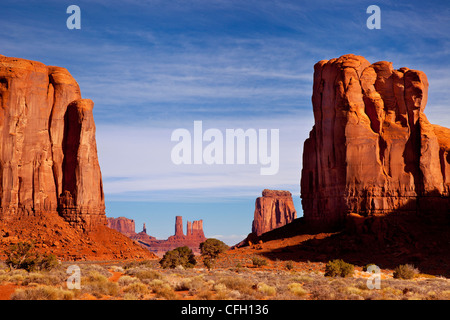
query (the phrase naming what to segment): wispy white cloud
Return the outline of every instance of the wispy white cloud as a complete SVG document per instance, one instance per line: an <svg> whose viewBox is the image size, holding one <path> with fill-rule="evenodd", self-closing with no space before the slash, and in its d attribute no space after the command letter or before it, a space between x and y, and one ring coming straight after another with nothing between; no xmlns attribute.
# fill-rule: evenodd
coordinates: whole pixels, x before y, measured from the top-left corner
<svg viewBox="0 0 450 320"><path fill-rule="evenodd" d="M127 194L142 195L143 199L156 201L161 199L162 192L167 192L170 198L176 191L178 200L203 199L206 190L213 194L213 198L234 198L251 197L260 192L261 188L288 189L294 194L298 193L301 165L302 142L306 139L312 126L312 117L296 115L287 117L274 117L270 119L257 119L225 120L205 119L203 123L204 131L210 128L217 128L225 133L225 129L280 129L280 155L279 172L272 176L265 176L260 174L261 165L225 165L176 165L171 162L171 150L177 143L170 140L172 131L181 126L193 133L193 122L175 123L166 120L161 123L126 125L98 125L97 132L98 149L104 181L105 193L112 198L121 198Z"/></svg>

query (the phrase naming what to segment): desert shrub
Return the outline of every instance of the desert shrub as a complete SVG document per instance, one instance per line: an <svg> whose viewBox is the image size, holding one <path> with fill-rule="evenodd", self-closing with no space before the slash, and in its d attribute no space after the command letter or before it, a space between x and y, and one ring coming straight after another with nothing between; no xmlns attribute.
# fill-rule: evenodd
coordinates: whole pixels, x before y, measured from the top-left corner
<svg viewBox="0 0 450 320"><path fill-rule="evenodd" d="M93 263L91 264L81 264L79 265L81 274L84 275L88 275L92 273L95 274L99 274L107 278L111 277L112 275L112 273L108 271L109 270L105 267L98 264Z"/></svg>
<svg viewBox="0 0 450 320"><path fill-rule="evenodd" d="M287 261L285 265L285 268L288 270L292 270L294 267L293 261Z"/></svg>
<svg viewBox="0 0 450 320"><path fill-rule="evenodd" d="M124 274L134 276L140 280L146 280L161 279L162 277L161 273L158 273L160 272L154 270L142 269L138 267L139 268L135 268L129 269Z"/></svg>
<svg viewBox="0 0 450 320"><path fill-rule="evenodd" d="M228 289L237 291L244 294L252 294L253 292L252 284L247 280L241 277L231 276L227 276L219 279L218 278L217 284L224 284Z"/></svg>
<svg viewBox="0 0 450 320"><path fill-rule="evenodd" d="M118 282L117 282L119 286L124 287L122 286L127 286L133 283L138 283L141 281L135 277L127 276L129 275L124 275L119 278Z"/></svg>
<svg viewBox="0 0 450 320"><path fill-rule="evenodd" d="M393 277L397 279L410 279L414 278L415 275L419 273L418 269L416 269L413 265L407 264L403 265L400 265L395 268L393 273Z"/></svg>
<svg viewBox="0 0 450 320"><path fill-rule="evenodd" d="M125 270L122 266L118 266L114 265L109 267L110 271L115 272L119 272L123 273Z"/></svg>
<svg viewBox="0 0 450 320"><path fill-rule="evenodd" d="M346 277L352 275L354 271L354 265L347 263L340 259L337 259L330 261L326 264L325 271L325 276L334 277Z"/></svg>
<svg viewBox="0 0 450 320"><path fill-rule="evenodd" d="M305 273L301 273L292 278L294 279L293 280L298 282L305 283L311 283L315 281L313 274Z"/></svg>
<svg viewBox="0 0 450 320"><path fill-rule="evenodd" d="M56 256L52 254L49 254L49 255L42 257L39 267L40 270L51 270L55 268L59 265L59 262Z"/></svg>
<svg viewBox="0 0 450 320"><path fill-rule="evenodd" d="M66 290L49 286L45 286L41 286L33 287L32 288L20 289L16 290L11 296L11 300L71 300L75 297L75 292L68 290Z"/></svg>
<svg viewBox="0 0 450 320"><path fill-rule="evenodd" d="M161 298L169 300L174 300L178 297L173 288L166 282L162 280L158 279L155 279L150 282L149 286L153 293L155 293L158 298Z"/></svg>
<svg viewBox="0 0 450 320"><path fill-rule="evenodd" d="M61 278L59 275L55 274L51 274L47 272L30 272L30 273L24 276L21 284L26 286L32 283L40 284L45 285L55 285L59 284L63 282L64 278Z"/></svg>
<svg viewBox="0 0 450 320"><path fill-rule="evenodd" d="M195 257L191 249L186 246L182 246L184 247L179 247L172 250L166 252L163 257L159 262L162 268L170 268L174 269L178 266L182 266L184 268L191 268L195 266L196 262Z"/></svg>
<svg viewBox="0 0 450 320"><path fill-rule="evenodd" d="M123 289L124 294L125 293L129 293L135 296L141 297L150 292L149 291L148 287L144 284L139 282L134 282Z"/></svg>
<svg viewBox="0 0 450 320"><path fill-rule="evenodd" d="M288 283L288 288L291 293L297 296L304 296L308 293L307 292L300 283L290 283L289 285Z"/></svg>
<svg viewBox="0 0 450 320"><path fill-rule="evenodd" d="M127 263L123 266L123 269L127 270L128 269L139 267L147 267L152 268L154 264L151 260L144 260L140 261L131 261Z"/></svg>
<svg viewBox="0 0 450 320"><path fill-rule="evenodd" d="M267 265L267 260L262 258L257 257L253 257L252 260L253 265L257 267L259 267Z"/></svg>
<svg viewBox="0 0 450 320"><path fill-rule="evenodd" d="M229 246L227 245L223 242L217 239L211 238L210 238L200 244L200 249L204 264L209 270L213 267L215 259L219 256L219 254L224 252L229 249Z"/></svg>
<svg viewBox="0 0 450 320"><path fill-rule="evenodd" d="M175 286L175 290L178 291L189 290L190 293L195 294L206 287L210 288L210 283L204 280L202 275L193 277L187 278L185 278L181 281L176 284Z"/></svg>
<svg viewBox="0 0 450 320"><path fill-rule="evenodd" d="M213 290L217 292L224 291L228 290L227 289L226 285L222 283L217 283L219 284L216 284L213 286Z"/></svg>
<svg viewBox="0 0 450 320"><path fill-rule="evenodd" d="M94 271L95 272L90 272L88 276L82 278L81 281L82 286L81 287L82 291L90 293L96 297L100 297L104 295L116 296L119 292L119 285L114 282L110 282L107 277L99 273Z"/></svg>
<svg viewBox="0 0 450 320"><path fill-rule="evenodd" d="M257 286L257 290L262 293L268 296L274 296L276 293L276 288L268 285L264 283L259 283Z"/></svg>
<svg viewBox="0 0 450 320"><path fill-rule="evenodd" d="M34 247L34 244L27 242L21 242L11 245L5 252L7 258L5 262L10 269L23 269L28 271L41 270L50 270L57 266L59 263L57 259L53 254L47 255L42 255L37 252Z"/></svg>

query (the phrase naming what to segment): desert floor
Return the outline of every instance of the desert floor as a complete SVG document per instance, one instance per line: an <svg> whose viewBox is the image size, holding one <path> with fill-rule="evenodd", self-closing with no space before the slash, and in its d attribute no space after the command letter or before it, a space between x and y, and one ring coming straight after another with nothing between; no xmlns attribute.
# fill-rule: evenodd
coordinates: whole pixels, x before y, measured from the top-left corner
<svg viewBox="0 0 450 320"><path fill-rule="evenodd" d="M418 273L412 280L393 279L393 270L380 269L378 288L370 289L371 284L376 286L375 276L363 271L362 266L355 266L354 274L346 278L325 276L325 262L304 262L269 260L255 254L247 255L240 250L230 252L219 257L211 271L205 268L199 256L197 265L193 268L185 269L180 267L173 269L161 269L157 259L138 261L104 261L64 262L50 271L28 272L24 270L9 270L4 262L0 262L0 299L5 300L229 300L296 300L402 300L407 299L450 300L450 280L444 277ZM77 282L67 283L71 273L67 273L67 268L71 265L78 265L79 271L80 289L68 289ZM256 256L266 261L268 265L256 266L251 259Z"/></svg>

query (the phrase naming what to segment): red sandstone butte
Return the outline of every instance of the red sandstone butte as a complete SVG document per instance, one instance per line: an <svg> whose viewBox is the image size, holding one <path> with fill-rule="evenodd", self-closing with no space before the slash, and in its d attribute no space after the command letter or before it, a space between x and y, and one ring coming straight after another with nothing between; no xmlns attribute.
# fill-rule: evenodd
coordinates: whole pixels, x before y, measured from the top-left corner
<svg viewBox="0 0 450 320"><path fill-rule="evenodd" d="M114 229L127 236L130 236L135 234L135 222L133 219L129 219L124 217L113 218L111 217L107 217L107 226L112 229Z"/></svg>
<svg viewBox="0 0 450 320"><path fill-rule="evenodd" d="M203 229L203 220L200 220L191 222L187 221L187 232L185 236L183 229L183 224L181 216L176 216L175 231L175 235L171 236L166 240L169 242L177 242L184 243L192 242L200 244L202 242L206 240Z"/></svg>
<svg viewBox="0 0 450 320"><path fill-rule="evenodd" d="M289 191L271 190L265 189L262 193L262 197L257 197L255 204L254 218L252 226L252 231L257 237L264 233L285 225L296 219L296 211L292 199L292 195Z"/></svg>
<svg viewBox="0 0 450 320"><path fill-rule="evenodd" d="M200 254L199 245L206 240L203 229L203 220L193 221L194 222L187 221L187 227L186 234L184 234L182 216L176 216L175 223L175 234L169 237L165 240L160 240L147 234L145 223L141 232L137 233L135 231L135 225L134 220L123 217L113 218L108 217L108 227L115 229L133 240L137 241L141 246L158 255L161 256L167 251L183 246L187 246L192 249L194 253Z"/></svg>
<svg viewBox="0 0 450 320"><path fill-rule="evenodd" d="M88 99L82 99L78 84L66 69L52 66L47 66L39 62L16 58L0 56L0 140L1 144L0 157L0 219L13 220L20 217L44 213L57 213L72 225L85 229L106 224L104 194L95 138L95 126L92 112L93 102Z"/></svg>
<svg viewBox="0 0 450 320"><path fill-rule="evenodd" d="M350 54L336 59L319 61L314 67L314 78L312 100L315 123L309 137L304 143L301 182L301 196L305 220L313 224L328 225L342 225L348 216L356 214L361 216L384 215L396 212L427 214L431 215L448 214L450 210L450 129L430 124L424 112L427 101L429 83L424 72L406 68L394 69L391 62L382 61L371 64L364 57Z"/></svg>
<svg viewBox="0 0 450 320"><path fill-rule="evenodd" d="M183 222L181 216L176 216L175 223L175 234L171 236L166 240L146 239L139 237L131 237L138 241L141 245L157 255L161 256L167 251L172 250L178 247L187 246L196 254L200 253L199 245L207 239L204 234L203 227L203 220L194 221L192 222L188 221L187 224L186 236L183 231Z"/></svg>

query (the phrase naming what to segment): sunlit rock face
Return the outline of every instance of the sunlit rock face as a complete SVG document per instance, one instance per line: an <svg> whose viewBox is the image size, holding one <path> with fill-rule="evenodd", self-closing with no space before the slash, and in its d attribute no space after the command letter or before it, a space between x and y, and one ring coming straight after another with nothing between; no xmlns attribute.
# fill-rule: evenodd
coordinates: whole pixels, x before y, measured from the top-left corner
<svg viewBox="0 0 450 320"><path fill-rule="evenodd" d="M450 129L430 124L424 113L428 91L428 80L424 72L406 68L394 69L392 63L383 61L371 64L363 57L350 54L336 59L319 61L314 67L314 76L312 102L315 122L309 137L304 143L301 182L301 197L305 220L317 225L341 225L349 214L357 214L362 216L391 214L397 212L410 212L426 214L448 214L450 209L449 193L450 187Z"/></svg>

